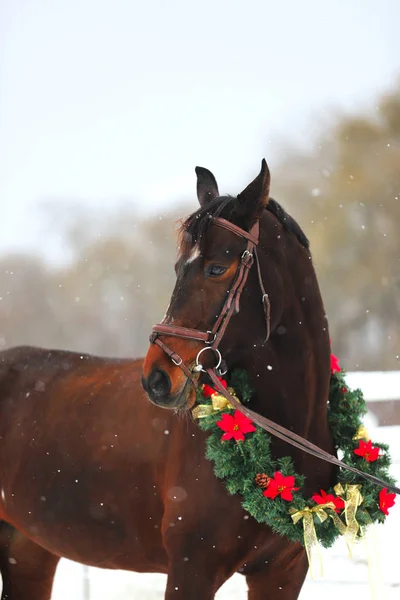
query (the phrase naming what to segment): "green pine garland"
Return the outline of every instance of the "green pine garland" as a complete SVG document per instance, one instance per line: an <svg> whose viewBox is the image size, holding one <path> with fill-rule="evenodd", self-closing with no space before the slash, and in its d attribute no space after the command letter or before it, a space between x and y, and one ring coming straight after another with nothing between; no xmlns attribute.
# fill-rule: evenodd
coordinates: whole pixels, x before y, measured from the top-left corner
<svg viewBox="0 0 400 600"><path fill-rule="evenodd" d="M232 414L232 410L226 408L209 416L199 419L199 426L210 434L207 439L206 457L213 462L215 475L223 480L229 493L241 495L243 508L259 522L269 525L273 531L294 541L304 544L302 518L295 525L288 509L302 510L306 507L315 507L316 503L310 498L305 498L302 493L305 477L296 473L291 457L287 456L276 459L271 457L270 436L257 425L255 433L246 434L244 442L228 441L221 441L222 431L217 424L224 413ZM368 411L361 390L350 390L345 383L343 371L331 375L328 411L328 418L336 450L346 464L354 466L364 472L372 474L389 483L396 483L389 475L390 460L387 444L374 443L373 446L381 449L379 458L372 463L353 453L359 444L359 440L353 440L362 424L362 416ZM344 487L348 484L362 484L361 492L363 500L357 510L356 519L361 527L374 522L383 522L386 518L379 505L379 493L381 488L351 472L339 469L337 482ZM266 498L255 480L257 474L264 473L272 476L278 470L285 476L291 475L295 477L295 485L301 490L293 492L293 499L290 503L278 496L274 499ZM247 372L235 369L228 377L228 385L234 389L236 394L242 403L250 401L252 393ZM328 517L322 524L315 514L314 521L317 538L324 547L330 547L340 534L332 519ZM211 397L205 398L199 389L197 400L200 405L211 404ZM337 496L332 488L324 491ZM343 514L339 516L345 525ZM319 494L320 490L314 490Z"/></svg>

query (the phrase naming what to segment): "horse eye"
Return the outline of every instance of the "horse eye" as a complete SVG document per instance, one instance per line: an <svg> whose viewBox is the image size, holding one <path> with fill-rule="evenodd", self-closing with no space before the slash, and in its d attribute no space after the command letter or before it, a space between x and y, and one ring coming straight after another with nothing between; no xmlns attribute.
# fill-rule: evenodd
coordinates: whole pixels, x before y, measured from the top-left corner
<svg viewBox="0 0 400 600"><path fill-rule="evenodd" d="M210 265L206 270L206 275L210 277L214 277L221 276L227 269L226 267L218 265Z"/></svg>

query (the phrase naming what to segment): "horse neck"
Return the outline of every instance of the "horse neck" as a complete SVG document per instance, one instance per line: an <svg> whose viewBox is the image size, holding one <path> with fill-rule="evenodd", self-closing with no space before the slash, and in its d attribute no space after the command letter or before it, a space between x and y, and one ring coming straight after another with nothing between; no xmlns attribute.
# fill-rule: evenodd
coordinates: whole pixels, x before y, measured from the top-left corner
<svg viewBox="0 0 400 600"><path fill-rule="evenodd" d="M284 289L283 297L293 299L284 309L267 343L262 347L253 349L244 360L242 366L248 371L254 392L252 408L279 423L317 442L327 435L327 421L326 417L330 375L330 347L328 326L316 276L311 261L305 252L293 259L293 265L288 262L288 277L285 284L290 289Z"/></svg>

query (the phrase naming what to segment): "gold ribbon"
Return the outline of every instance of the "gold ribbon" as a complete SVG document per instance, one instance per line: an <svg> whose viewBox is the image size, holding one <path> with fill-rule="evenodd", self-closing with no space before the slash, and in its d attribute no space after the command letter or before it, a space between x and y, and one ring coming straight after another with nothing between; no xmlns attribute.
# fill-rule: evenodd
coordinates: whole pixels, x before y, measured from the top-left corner
<svg viewBox="0 0 400 600"><path fill-rule="evenodd" d="M365 426L363 425L361 425L358 429L355 435L354 435L352 439L356 441L361 439L367 441L370 439L368 432Z"/></svg>
<svg viewBox="0 0 400 600"><path fill-rule="evenodd" d="M333 489L334 489L336 495L341 497L344 501L345 492L343 486L339 483L336 485L335 485Z"/></svg>
<svg viewBox="0 0 400 600"><path fill-rule="evenodd" d="M342 521L336 511L334 511L329 513L330 518L333 520L334 524L338 530L341 535L345 536L346 534L346 530L347 530L346 526Z"/></svg>
<svg viewBox="0 0 400 600"><path fill-rule="evenodd" d="M296 524L301 518L303 522L304 536L304 542L310 569L310 574L312 579L323 576L323 571L322 556L315 529L314 519L314 515L316 515L322 524L328 517L328 515L325 509L330 509L335 510L335 505L331 502L323 504L317 505L311 508L306 506L303 510L288 509L294 524ZM314 551L317 553L318 562L316 562L313 555Z"/></svg>
<svg viewBox="0 0 400 600"><path fill-rule="evenodd" d="M360 527L356 519L357 509L363 501L363 498L360 492L361 484L356 485L346 484L345 489L343 487L339 482L334 488L336 495L342 497L345 503L345 510L344 508L345 515L346 527L344 533L349 552L350 557L352 557L352 547L354 543Z"/></svg>
<svg viewBox="0 0 400 600"><path fill-rule="evenodd" d="M192 414L195 419L199 419L207 417L225 409L233 410L234 408L225 397L220 394L216 392L211 396L211 404L201 404L197 406L193 409ZM228 388L229 393L237 399L233 389L232 388Z"/></svg>
<svg viewBox="0 0 400 600"><path fill-rule="evenodd" d="M352 547L360 527L356 519L356 514L358 506L362 503L363 499L360 492L361 485L351 485L347 484L345 488L339 483L334 488L336 495L342 497L345 503L345 515L346 525L340 518L335 509L336 508L333 502L317 505L311 508L307 507L302 510L288 509L292 519L295 525L301 518L303 520L304 536L304 543L310 568L311 579L315 579L317 569L317 576L322 576L323 572L322 558L314 523L314 515L316 515L322 524L329 516L339 531L341 535L345 536L350 556L352 556ZM314 552L317 552L318 562L314 559Z"/></svg>
<svg viewBox="0 0 400 600"><path fill-rule="evenodd" d="M375 530L372 523L366 528L359 525L356 519L356 513L358 508L364 500L360 492L361 485L351 485L347 484L345 488L339 483L334 488L336 495L342 497L345 503L345 513L346 527L336 513L330 515L341 534L345 536L346 541L348 548L350 557L352 557L352 547L359 531L364 544L367 558L368 572L372 599L384 598L384 591L380 569L378 546L376 538Z"/></svg>

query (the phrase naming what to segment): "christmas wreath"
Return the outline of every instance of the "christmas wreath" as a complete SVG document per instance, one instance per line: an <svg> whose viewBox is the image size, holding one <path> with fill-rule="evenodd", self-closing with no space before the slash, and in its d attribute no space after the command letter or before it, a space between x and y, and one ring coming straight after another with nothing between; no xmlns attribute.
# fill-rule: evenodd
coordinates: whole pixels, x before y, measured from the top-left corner
<svg viewBox="0 0 400 600"><path fill-rule="evenodd" d="M259 522L267 524L276 533L305 545L308 552L313 543L319 542L325 547L330 547L339 535L345 535L348 542L362 535L363 528L371 523L384 521L390 507L394 505L395 495L367 480L362 480L354 473L338 468L336 486L325 490L317 489L309 499L302 494L305 477L295 472L293 461L289 456L272 458L270 436L229 404L227 400L208 385L203 385L199 390L194 414L203 430L209 432L206 444L206 457L213 462L215 475L223 480L229 493L241 495L243 508ZM337 358L332 354L330 389L328 407L328 418L336 451L345 463L390 483L395 483L389 474L390 460L387 445L370 441L361 417L368 411L361 390L350 390L346 384L344 372L340 368ZM251 399L252 393L247 372L234 369L222 383L244 404Z"/></svg>

